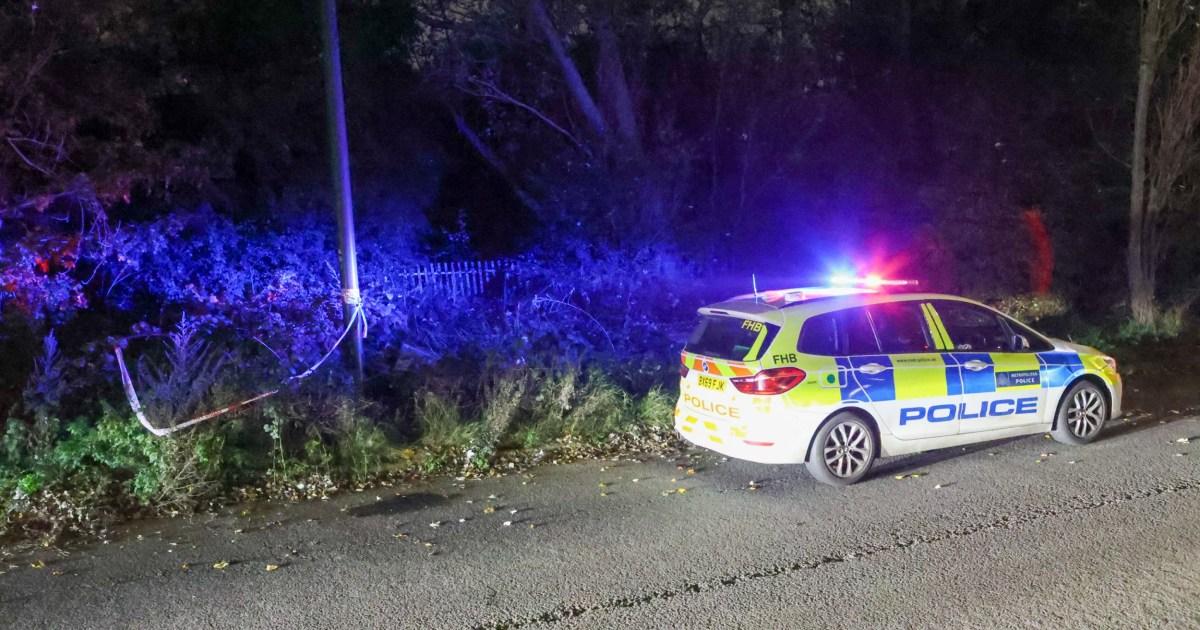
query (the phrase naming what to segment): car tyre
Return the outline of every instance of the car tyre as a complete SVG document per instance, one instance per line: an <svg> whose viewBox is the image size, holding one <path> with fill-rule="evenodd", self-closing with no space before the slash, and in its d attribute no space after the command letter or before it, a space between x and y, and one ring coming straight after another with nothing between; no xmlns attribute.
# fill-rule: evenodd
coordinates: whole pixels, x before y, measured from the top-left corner
<svg viewBox="0 0 1200 630"><path fill-rule="evenodd" d="M844 486L857 482L867 474L876 457L876 434L870 423L859 416L849 412L841 412L829 418L817 432L810 447L806 464L809 473L817 480L831 485Z"/></svg>
<svg viewBox="0 0 1200 630"><path fill-rule="evenodd" d="M1104 393L1099 386L1089 380L1081 380L1072 385L1065 393L1059 407L1055 423L1050 435L1058 442L1071 445L1082 445L1093 441L1100 433L1109 415L1108 403Z"/></svg>

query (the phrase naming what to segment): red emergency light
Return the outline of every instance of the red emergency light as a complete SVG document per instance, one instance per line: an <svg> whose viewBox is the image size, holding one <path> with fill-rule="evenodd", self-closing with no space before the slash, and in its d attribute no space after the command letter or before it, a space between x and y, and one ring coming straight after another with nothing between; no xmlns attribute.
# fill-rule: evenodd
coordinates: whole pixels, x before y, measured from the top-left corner
<svg viewBox="0 0 1200 630"><path fill-rule="evenodd" d="M839 286L854 286L870 288L895 287L916 287L919 281L904 279L887 279L877 274L870 274L860 277L844 275L835 275L830 280L831 284Z"/></svg>

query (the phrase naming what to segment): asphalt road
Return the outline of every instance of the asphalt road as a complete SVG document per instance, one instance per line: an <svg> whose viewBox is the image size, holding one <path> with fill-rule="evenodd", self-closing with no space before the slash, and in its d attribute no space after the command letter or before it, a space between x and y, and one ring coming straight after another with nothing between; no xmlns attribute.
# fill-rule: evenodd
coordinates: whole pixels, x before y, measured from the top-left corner
<svg viewBox="0 0 1200 630"><path fill-rule="evenodd" d="M0 578L0 625L19 628L366 627L410 628L979 627L1200 627L1200 419L1170 415L1110 424L1100 442L1072 449L1039 436L882 461L866 482L843 490L816 484L798 467L759 466L695 452L678 467L675 460L585 462L496 479L374 489L312 504L259 506L181 520L139 523L113 543L8 558Z"/></svg>

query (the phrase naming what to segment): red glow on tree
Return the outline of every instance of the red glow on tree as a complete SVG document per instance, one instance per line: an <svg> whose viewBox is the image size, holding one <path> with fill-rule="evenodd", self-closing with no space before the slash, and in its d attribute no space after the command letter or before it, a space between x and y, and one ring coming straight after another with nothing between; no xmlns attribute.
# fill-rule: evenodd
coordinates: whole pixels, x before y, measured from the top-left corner
<svg viewBox="0 0 1200 630"><path fill-rule="evenodd" d="M1029 261L1030 281L1031 292L1037 295L1044 295L1049 293L1052 285L1054 262L1053 247L1048 230L1045 224L1042 212L1039 207L1032 207L1022 211L1022 218L1028 230L1032 247Z"/></svg>

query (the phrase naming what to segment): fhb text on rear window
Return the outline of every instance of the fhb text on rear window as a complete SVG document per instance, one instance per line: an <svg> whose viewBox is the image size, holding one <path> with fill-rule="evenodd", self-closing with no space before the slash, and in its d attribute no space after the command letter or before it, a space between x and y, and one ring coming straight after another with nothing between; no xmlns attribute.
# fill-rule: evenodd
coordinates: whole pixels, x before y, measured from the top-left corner
<svg viewBox="0 0 1200 630"><path fill-rule="evenodd" d="M708 357L734 361L754 361L760 358L780 328L775 325L743 318L704 315L701 319L685 346L686 351Z"/></svg>

